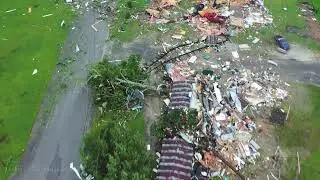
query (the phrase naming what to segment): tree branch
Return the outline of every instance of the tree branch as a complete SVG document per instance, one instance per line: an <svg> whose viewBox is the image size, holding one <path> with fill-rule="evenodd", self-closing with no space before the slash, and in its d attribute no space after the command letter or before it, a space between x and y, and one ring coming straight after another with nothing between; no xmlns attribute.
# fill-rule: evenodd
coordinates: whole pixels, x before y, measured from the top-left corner
<svg viewBox="0 0 320 180"><path fill-rule="evenodd" d="M116 78L116 82L117 81L120 83L131 84L129 85L137 86L142 88L151 90L155 91L158 89L155 87L151 86L135 82L131 81L127 79L124 79Z"/></svg>

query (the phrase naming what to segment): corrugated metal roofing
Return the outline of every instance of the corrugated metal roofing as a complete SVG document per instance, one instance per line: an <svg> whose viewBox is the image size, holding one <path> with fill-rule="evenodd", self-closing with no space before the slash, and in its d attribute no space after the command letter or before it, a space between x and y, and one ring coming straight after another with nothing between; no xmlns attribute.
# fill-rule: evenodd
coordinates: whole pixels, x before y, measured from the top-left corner
<svg viewBox="0 0 320 180"><path fill-rule="evenodd" d="M162 147L159 166L156 179L161 180L187 180L191 179L192 166L193 148L191 144L189 144L183 140L178 138L174 139L164 139L162 142Z"/></svg>
<svg viewBox="0 0 320 180"><path fill-rule="evenodd" d="M169 107L172 108L176 109L189 108L190 104L190 99L189 94L192 90L192 85L190 84L194 82L194 80L186 80L184 81L177 81L173 82L173 86L171 91L171 95Z"/></svg>

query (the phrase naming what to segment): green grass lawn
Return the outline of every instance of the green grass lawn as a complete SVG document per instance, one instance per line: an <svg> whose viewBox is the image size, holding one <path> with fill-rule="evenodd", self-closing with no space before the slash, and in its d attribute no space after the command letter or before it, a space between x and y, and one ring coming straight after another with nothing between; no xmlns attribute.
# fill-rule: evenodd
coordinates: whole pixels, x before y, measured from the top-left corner
<svg viewBox="0 0 320 180"><path fill-rule="evenodd" d="M272 45L276 47L274 39L274 36L278 35L282 35L291 43L297 43L307 47L314 50L320 50L320 43L314 40L303 37L293 33L289 33L285 30L288 25L300 27L303 31L307 32L307 27L303 16L298 16L300 12L297 6L301 0L280 0L282 1L274 0L265 0L265 5L270 11L273 17L274 26L262 28L258 30L252 28L242 33L238 36L233 39L237 42L246 43L253 41L251 40L249 41L245 39L250 35L260 38L266 46ZM320 8L320 1L316 3ZM287 11L283 10L283 8L287 8ZM257 30L260 34L255 34Z"/></svg>
<svg viewBox="0 0 320 180"><path fill-rule="evenodd" d="M133 112L135 111L131 112L132 116L136 117L131 121L128 122L128 126L132 129L137 131L140 132L143 137L144 135L145 129L144 116L143 112Z"/></svg>
<svg viewBox="0 0 320 180"><path fill-rule="evenodd" d="M289 120L284 127L279 127L279 137L280 143L282 147L287 147L294 151L299 151L299 149L304 148L310 152L311 156L301 156L301 179L320 179L320 145L319 141L320 135L320 88L312 85L304 86L299 85L297 88L298 89L297 93L293 94L293 100L290 111ZM289 168L287 177L292 180L296 173L296 165L297 163L296 156L292 156L294 157L289 157L289 164L287 165ZM296 98L301 93L307 96L301 98ZM302 99L302 101L298 100Z"/></svg>
<svg viewBox="0 0 320 180"><path fill-rule="evenodd" d="M65 20L66 24L70 22L73 15L71 9L62 3L56 4L59 1L49 0L45 1L41 0L2 0L0 4L0 19L1 24L0 31L0 95L0 179L7 179L14 170L25 148L29 138L31 129L39 109L42 98L53 73L59 52L62 44L67 35L66 31L67 27L60 27L61 20ZM32 75L34 69L38 70L38 74ZM7 13L4 12L13 9L17 10ZM42 17L47 14L53 14L52 16ZM28 8L31 8L31 13L28 12Z"/></svg>

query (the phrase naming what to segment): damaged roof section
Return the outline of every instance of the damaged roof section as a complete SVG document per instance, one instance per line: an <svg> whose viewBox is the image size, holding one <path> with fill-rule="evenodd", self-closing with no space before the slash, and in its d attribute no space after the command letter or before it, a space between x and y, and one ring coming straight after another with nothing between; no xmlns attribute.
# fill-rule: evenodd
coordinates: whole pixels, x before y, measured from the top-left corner
<svg viewBox="0 0 320 180"><path fill-rule="evenodd" d="M178 179L187 180L191 179L192 165L192 159L194 151L192 145L179 138L175 138L171 139L165 138L167 139L163 139L160 159L159 166L157 171L157 175L156 179L159 180Z"/></svg>

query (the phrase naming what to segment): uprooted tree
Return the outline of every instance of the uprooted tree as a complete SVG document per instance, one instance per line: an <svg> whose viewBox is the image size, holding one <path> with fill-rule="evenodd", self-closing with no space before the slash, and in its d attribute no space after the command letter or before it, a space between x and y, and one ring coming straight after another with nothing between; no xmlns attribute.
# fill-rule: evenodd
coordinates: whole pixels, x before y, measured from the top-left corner
<svg viewBox="0 0 320 180"><path fill-rule="evenodd" d="M134 55L129 57L126 61L123 61L118 64L111 63L107 61L101 62L94 66L90 72L90 77L88 81L93 88L95 93L95 102L102 114L107 110L124 109L125 107L126 97L129 91L137 90L155 90L157 89L146 84L146 80L148 76L140 67L140 57Z"/></svg>
<svg viewBox="0 0 320 180"><path fill-rule="evenodd" d="M155 159L146 149L143 132L140 132L135 129L128 127L128 122L132 122L137 121L135 114L126 108L127 95L132 91L138 90L141 91L154 88L146 84L147 74L142 71L140 67L140 58L137 56L131 56L126 60L118 64L114 64L107 61L103 61L92 67L88 82L93 87L95 103L101 113L99 118L104 120L99 120L95 121L94 125L86 135L84 141L84 145L82 149L82 158L86 172L92 175L97 179L106 179L110 180L127 179L141 180L148 179L152 179L152 168L154 167Z"/></svg>

